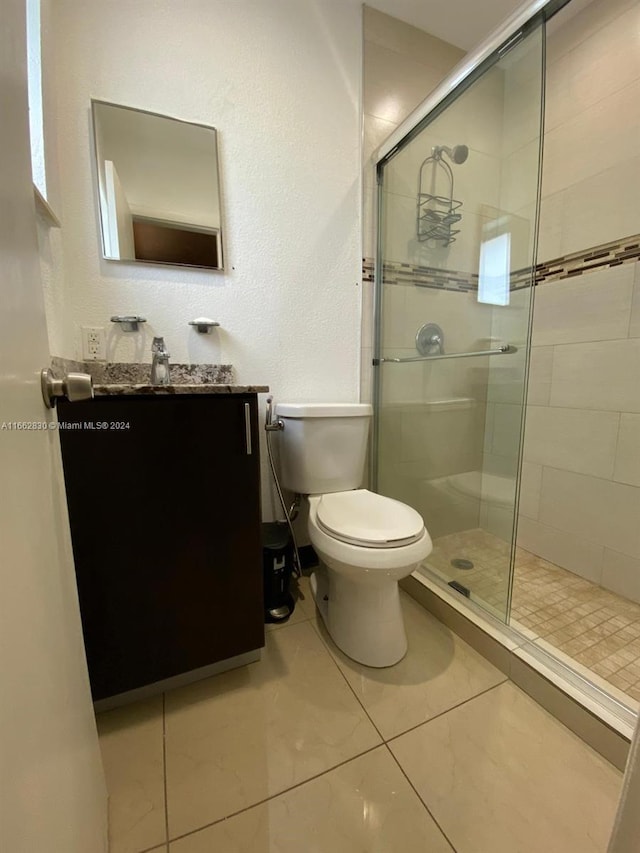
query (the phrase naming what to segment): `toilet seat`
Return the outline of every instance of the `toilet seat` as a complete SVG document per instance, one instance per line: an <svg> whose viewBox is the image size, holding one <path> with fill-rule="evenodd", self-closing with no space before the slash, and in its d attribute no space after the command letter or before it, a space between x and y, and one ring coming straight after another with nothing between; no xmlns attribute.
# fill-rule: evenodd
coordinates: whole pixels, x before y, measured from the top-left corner
<svg viewBox="0 0 640 853"><path fill-rule="evenodd" d="M410 507L396 500L373 493L365 489L358 489L345 492L329 493L319 497L316 508L316 518L318 526L324 533L342 542L360 547L385 549L402 547L416 542L424 536L425 530L422 517Z"/></svg>

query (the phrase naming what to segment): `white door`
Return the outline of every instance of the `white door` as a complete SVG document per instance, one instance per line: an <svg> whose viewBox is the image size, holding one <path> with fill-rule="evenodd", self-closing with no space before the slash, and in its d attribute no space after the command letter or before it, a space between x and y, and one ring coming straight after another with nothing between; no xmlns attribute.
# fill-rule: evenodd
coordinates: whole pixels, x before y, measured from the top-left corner
<svg viewBox="0 0 640 853"><path fill-rule="evenodd" d="M103 853L106 849L106 794L89 689L63 491L58 435L55 430L13 429L12 424L38 424L56 419L44 407L39 386L39 370L48 364L49 355L37 250L34 206L30 170L25 37L25 0L3 0L0 30L0 708L0 850L9 853Z"/></svg>

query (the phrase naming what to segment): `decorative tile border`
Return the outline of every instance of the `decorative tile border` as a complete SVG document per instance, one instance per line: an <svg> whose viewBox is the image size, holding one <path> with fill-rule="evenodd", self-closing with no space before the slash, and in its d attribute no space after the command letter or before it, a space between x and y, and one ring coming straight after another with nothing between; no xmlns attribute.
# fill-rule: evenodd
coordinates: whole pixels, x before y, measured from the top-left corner
<svg viewBox="0 0 640 853"><path fill-rule="evenodd" d="M383 266L383 284L407 286L411 285L439 289L461 291L466 292L478 289L478 275L459 271L393 262L385 262ZM374 261L370 259L363 259L363 281L374 281Z"/></svg>
<svg viewBox="0 0 640 853"><path fill-rule="evenodd" d="M547 261L536 265L535 272L535 284L548 283L576 277L595 270L640 261L640 235L636 235ZM474 291L478 290L478 274L395 262L385 262L383 268L383 283L390 285L415 286L464 292ZM518 290L531 285L531 268L525 268L511 273L511 290ZM366 257L363 261L363 282L374 282L374 260Z"/></svg>
<svg viewBox="0 0 640 853"><path fill-rule="evenodd" d="M605 267L612 267L640 260L640 235L635 235L624 239L608 243L579 252L564 256L536 266L536 284L549 282L573 277Z"/></svg>

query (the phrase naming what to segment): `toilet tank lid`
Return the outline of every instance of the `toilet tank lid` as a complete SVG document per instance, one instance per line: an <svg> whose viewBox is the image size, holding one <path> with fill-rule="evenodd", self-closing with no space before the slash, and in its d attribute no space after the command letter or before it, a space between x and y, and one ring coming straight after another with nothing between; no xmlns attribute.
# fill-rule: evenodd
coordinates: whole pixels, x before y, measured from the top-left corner
<svg viewBox="0 0 640 853"><path fill-rule="evenodd" d="M277 403L276 408L277 416L293 418L360 417L371 417L373 407L369 404L347 403Z"/></svg>

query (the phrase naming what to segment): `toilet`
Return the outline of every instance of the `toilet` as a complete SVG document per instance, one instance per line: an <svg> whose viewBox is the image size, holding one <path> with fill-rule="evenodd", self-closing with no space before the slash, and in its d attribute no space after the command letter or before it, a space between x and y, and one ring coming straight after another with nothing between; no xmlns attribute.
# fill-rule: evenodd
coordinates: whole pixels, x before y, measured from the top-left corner
<svg viewBox="0 0 640 853"><path fill-rule="evenodd" d="M334 642L350 658L371 667L388 667L400 661L408 649L400 603L398 581L410 574L432 550L432 543L421 516L412 508L398 501L361 488L372 407L365 404L282 404L277 405L276 411L285 428L279 433L282 486L308 499L308 534L322 564L311 577L311 586L316 605Z"/></svg>

